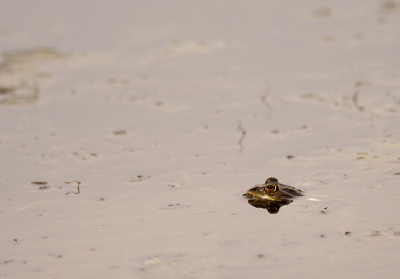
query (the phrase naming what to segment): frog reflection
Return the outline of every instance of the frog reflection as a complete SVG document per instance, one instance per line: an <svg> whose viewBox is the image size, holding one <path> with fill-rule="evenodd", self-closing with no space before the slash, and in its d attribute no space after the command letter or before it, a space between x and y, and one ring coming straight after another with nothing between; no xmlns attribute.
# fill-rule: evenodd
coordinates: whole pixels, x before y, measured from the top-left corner
<svg viewBox="0 0 400 279"><path fill-rule="evenodd" d="M257 208L263 208L267 210L270 214L275 214L279 212L280 207L290 204L292 202L291 200L275 201L268 200L254 199L249 199L248 202L251 205Z"/></svg>
<svg viewBox="0 0 400 279"><path fill-rule="evenodd" d="M275 177L269 177L264 184L259 184L248 190L243 196L245 196L250 199L248 202L253 206L259 208L263 208L267 209L269 213L274 214L279 212L280 207L287 205L291 203L293 198L304 195L303 191L287 185L281 184Z"/></svg>

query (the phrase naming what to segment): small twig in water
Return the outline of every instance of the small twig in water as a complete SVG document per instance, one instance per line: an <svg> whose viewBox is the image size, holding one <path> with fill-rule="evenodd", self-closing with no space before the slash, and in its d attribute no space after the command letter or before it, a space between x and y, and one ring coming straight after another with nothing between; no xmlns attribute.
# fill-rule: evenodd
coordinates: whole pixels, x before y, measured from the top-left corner
<svg viewBox="0 0 400 279"><path fill-rule="evenodd" d="M357 109L361 111L364 110L364 107L359 105L358 102L358 97L359 91L355 91L352 98L353 104Z"/></svg>
<svg viewBox="0 0 400 279"><path fill-rule="evenodd" d="M238 130L240 133L241 131L241 136L238 142L238 143L240 147L239 153L241 153L243 150L243 145L242 143L245 137L246 133L246 132L242 126L241 122L239 119Z"/></svg>
<svg viewBox="0 0 400 279"><path fill-rule="evenodd" d="M150 176L139 175L138 174L136 178L132 178L129 182L139 182L150 178Z"/></svg>
<svg viewBox="0 0 400 279"><path fill-rule="evenodd" d="M69 193L80 194L80 186L81 182L76 180L68 182L66 182L64 183L69 184L74 182L77 183L77 192L67 192L66 195L71 194Z"/></svg>
<svg viewBox="0 0 400 279"><path fill-rule="evenodd" d="M271 118L273 114L273 110L271 106L267 101L267 98L270 92L271 92L272 86L269 80L267 78L265 81L267 84L267 89L263 96L262 94L261 101L265 106L266 106L268 110L268 114L267 119L269 119Z"/></svg>

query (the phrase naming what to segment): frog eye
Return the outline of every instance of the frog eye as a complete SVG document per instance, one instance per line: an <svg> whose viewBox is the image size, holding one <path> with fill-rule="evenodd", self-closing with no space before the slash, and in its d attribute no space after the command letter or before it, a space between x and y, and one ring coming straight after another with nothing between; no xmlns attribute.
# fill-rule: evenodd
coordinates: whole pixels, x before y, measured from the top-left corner
<svg viewBox="0 0 400 279"><path fill-rule="evenodd" d="M265 190L269 193L273 193L277 191L277 185L275 184L268 184L265 188Z"/></svg>

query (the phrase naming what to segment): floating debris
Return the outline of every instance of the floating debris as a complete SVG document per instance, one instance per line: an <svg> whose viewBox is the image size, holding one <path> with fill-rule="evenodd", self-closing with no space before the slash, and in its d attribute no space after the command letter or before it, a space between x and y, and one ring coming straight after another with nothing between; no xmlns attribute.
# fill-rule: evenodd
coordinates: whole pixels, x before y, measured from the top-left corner
<svg viewBox="0 0 400 279"><path fill-rule="evenodd" d="M49 182L41 181L35 181L31 182L31 184L36 185L47 185L48 183Z"/></svg>
<svg viewBox="0 0 400 279"><path fill-rule="evenodd" d="M77 152L73 152L72 155L74 155L74 156L83 160L86 160L86 157L85 156L80 154Z"/></svg>
<svg viewBox="0 0 400 279"><path fill-rule="evenodd" d="M350 231L347 231L343 234L348 235L352 234L351 233Z"/></svg>
<svg viewBox="0 0 400 279"><path fill-rule="evenodd" d="M242 143L246 135L246 132L242 126L241 121L239 121L238 127L238 131L241 132L241 136L238 142L238 143L240 147L239 153L241 153L243 150L243 145Z"/></svg>
<svg viewBox="0 0 400 279"><path fill-rule="evenodd" d="M326 214L327 212L325 211L329 208L327 207L325 207L324 210L321 210L320 213Z"/></svg>
<svg viewBox="0 0 400 279"><path fill-rule="evenodd" d="M381 234L380 233L380 231L373 231L370 233L374 236Z"/></svg>
<svg viewBox="0 0 400 279"><path fill-rule="evenodd" d="M115 135L126 135L127 133L127 131L125 130L116 130L112 133Z"/></svg>
<svg viewBox="0 0 400 279"><path fill-rule="evenodd" d="M146 180L150 178L150 176L139 175L138 174L136 178L132 178L129 182L137 182Z"/></svg>
<svg viewBox="0 0 400 279"><path fill-rule="evenodd" d="M63 256L62 255L48 254L48 256L56 258L62 258Z"/></svg>
<svg viewBox="0 0 400 279"><path fill-rule="evenodd" d="M353 103L354 107L358 109L360 111L364 110L364 107L359 105L358 102L358 97L359 91L355 91L352 98Z"/></svg>
<svg viewBox="0 0 400 279"><path fill-rule="evenodd" d="M188 205L184 205L179 203L172 203L174 204L169 204L166 206L159 209L185 209L190 207Z"/></svg>
<svg viewBox="0 0 400 279"><path fill-rule="evenodd" d="M271 90L272 86L269 80L267 78L265 81L267 85L267 89L263 96L261 97L261 101L267 109L268 111L267 119L269 119L271 118L273 114L273 110L271 105L268 103L267 98Z"/></svg>
<svg viewBox="0 0 400 279"><path fill-rule="evenodd" d="M169 186L167 187L176 188L180 187L184 184L175 183L171 183L167 185Z"/></svg>
<svg viewBox="0 0 400 279"><path fill-rule="evenodd" d="M42 190L48 189L51 187L48 184L48 182L42 181L35 181L31 182L32 185L41 186L37 189Z"/></svg>
<svg viewBox="0 0 400 279"><path fill-rule="evenodd" d="M67 184L73 183L77 183L77 192L68 192L64 195L67 195L71 193L78 194L80 194L80 186L81 182L76 180L68 182L64 182Z"/></svg>
<svg viewBox="0 0 400 279"><path fill-rule="evenodd" d="M300 95L300 99L314 99L320 102L324 101L325 99L321 96L317 94L313 93L305 93Z"/></svg>

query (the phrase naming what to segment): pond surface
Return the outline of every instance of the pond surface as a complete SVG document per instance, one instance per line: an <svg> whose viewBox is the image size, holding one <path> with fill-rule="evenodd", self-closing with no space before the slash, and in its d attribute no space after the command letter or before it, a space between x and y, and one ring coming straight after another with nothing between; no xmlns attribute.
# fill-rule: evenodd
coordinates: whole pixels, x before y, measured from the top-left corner
<svg viewBox="0 0 400 279"><path fill-rule="evenodd" d="M400 224L400 36L400 1L306 1L253 1L249 3L234 1L136 1L50 1L0 2L0 278L249 278L272 276L276 278L394 278L399 274ZM258 203L256 207L241 195L255 185L264 183L268 177L277 177L281 183L301 189L306 194L278 207L279 212L271 214Z"/></svg>

